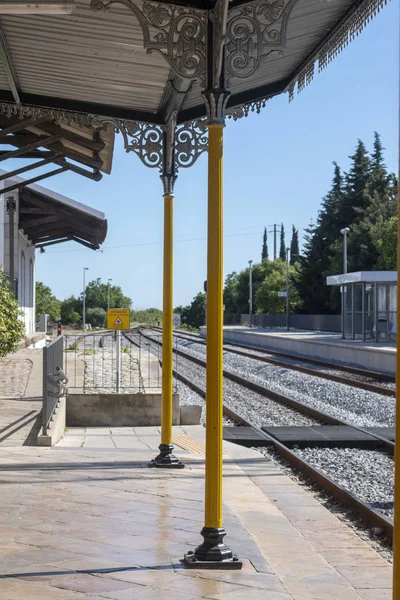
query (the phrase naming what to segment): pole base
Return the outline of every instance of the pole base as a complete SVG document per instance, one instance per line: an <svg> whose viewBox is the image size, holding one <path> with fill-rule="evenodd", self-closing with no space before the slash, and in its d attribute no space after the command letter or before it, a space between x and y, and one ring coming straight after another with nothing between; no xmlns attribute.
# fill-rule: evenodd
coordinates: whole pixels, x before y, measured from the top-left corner
<svg viewBox="0 0 400 600"><path fill-rule="evenodd" d="M211 528L203 527L201 534L205 541L193 551L188 552L184 557L184 563L188 568L197 569L221 569L228 570L232 569L237 570L242 568L243 564L235 554L224 544L223 539L226 533L224 528Z"/></svg>
<svg viewBox="0 0 400 600"><path fill-rule="evenodd" d="M172 453L174 446L169 444L160 444L159 447L160 452L158 456L149 463L149 467L160 468L173 468L177 469L184 468L185 465Z"/></svg>

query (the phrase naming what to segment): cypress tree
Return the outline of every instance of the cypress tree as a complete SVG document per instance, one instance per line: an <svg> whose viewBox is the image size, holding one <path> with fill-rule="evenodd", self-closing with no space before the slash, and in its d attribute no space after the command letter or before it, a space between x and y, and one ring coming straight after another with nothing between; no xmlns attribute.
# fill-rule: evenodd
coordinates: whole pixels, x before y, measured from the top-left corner
<svg viewBox="0 0 400 600"><path fill-rule="evenodd" d="M268 259L268 255L267 236L267 230L265 226L264 228L263 239L262 250L261 259L262 261L266 259Z"/></svg>
<svg viewBox="0 0 400 600"><path fill-rule="evenodd" d="M285 261L286 259L286 254L285 239L285 235L283 223L281 223L280 238L280 245L279 258Z"/></svg>
<svg viewBox="0 0 400 600"><path fill-rule="evenodd" d="M290 247L290 264L293 264L292 265L299 260L299 245L298 230L294 227L296 226L292 225L292 237Z"/></svg>

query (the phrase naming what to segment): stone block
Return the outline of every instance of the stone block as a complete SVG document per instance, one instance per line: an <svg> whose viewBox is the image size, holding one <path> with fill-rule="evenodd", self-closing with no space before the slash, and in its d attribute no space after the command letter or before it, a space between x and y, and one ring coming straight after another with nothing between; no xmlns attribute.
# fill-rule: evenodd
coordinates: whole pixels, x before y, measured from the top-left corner
<svg viewBox="0 0 400 600"><path fill-rule="evenodd" d="M67 426L74 427L126 427L149 426L161 426L161 418L162 398L160 393L130 394L99 394L91 394L73 393L68 396L66 412L66 418ZM172 425L179 425L180 421L179 402L179 394L173 394L173 408Z"/></svg>
<svg viewBox="0 0 400 600"><path fill-rule="evenodd" d="M200 424L201 414L202 410L201 406L197 405L184 405L180 407L180 425L196 425Z"/></svg>

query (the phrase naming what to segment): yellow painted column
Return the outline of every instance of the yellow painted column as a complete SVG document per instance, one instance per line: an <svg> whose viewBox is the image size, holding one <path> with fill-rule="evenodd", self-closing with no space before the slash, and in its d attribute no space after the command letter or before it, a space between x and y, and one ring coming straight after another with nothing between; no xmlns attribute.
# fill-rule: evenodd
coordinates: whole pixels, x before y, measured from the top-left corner
<svg viewBox="0 0 400 600"><path fill-rule="evenodd" d="M208 150L209 154L208 181L208 229L207 296L207 364L206 387L206 460L205 493L205 528L222 528L222 459L223 413L223 125L208 125Z"/></svg>
<svg viewBox="0 0 400 600"><path fill-rule="evenodd" d="M173 384L173 195L164 195L164 247L163 270L163 319L162 342L162 419L161 444L166 445L172 445L172 406Z"/></svg>
<svg viewBox="0 0 400 600"><path fill-rule="evenodd" d="M395 464L395 483L394 506L394 522L393 545L393 600L400 600L400 441L398 444L400 428L400 191L399 189L398 202L398 231L397 254L397 306L396 361L396 427Z"/></svg>

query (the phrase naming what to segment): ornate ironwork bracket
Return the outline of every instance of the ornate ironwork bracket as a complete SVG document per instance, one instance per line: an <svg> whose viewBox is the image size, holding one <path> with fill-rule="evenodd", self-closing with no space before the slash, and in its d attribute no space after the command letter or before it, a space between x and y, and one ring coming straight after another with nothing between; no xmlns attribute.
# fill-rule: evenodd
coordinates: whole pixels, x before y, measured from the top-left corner
<svg viewBox="0 0 400 600"><path fill-rule="evenodd" d="M104 117L94 118L93 123L96 128L100 129L110 124L114 127L116 132L121 133L126 152L134 152L145 166L159 169L161 177L172 176L176 177L180 168L190 168L208 148L208 139L205 119L201 119L188 123L176 125L176 112L167 124L162 126L138 122L133 122Z"/></svg>
<svg viewBox="0 0 400 600"><path fill-rule="evenodd" d="M234 8L229 11L226 32L226 68L228 77L247 78L254 74L262 63L271 55L281 56L286 45L286 36L288 17L293 6L297 0L260 0Z"/></svg>
<svg viewBox="0 0 400 600"><path fill-rule="evenodd" d="M144 48L149 52L158 51L167 61L175 75L187 79L197 79L204 80L206 67L207 45L207 20L213 21L213 46L215 53L213 80L213 86L215 89L222 69L223 46L226 46L226 71L229 77L247 78L256 71L262 60L273 54L281 54L286 42L286 32L288 16L293 5L298 0L260 0L228 10L229 0L218 0L213 10L201 10L145 0L141 8L132 0L91 0L91 8L95 11L107 11L114 4L119 3L130 9L136 17L142 29Z"/></svg>
<svg viewBox="0 0 400 600"><path fill-rule="evenodd" d="M122 4L130 9L138 20L143 33L144 47L148 52L159 52L167 61L174 73L180 77L187 79L204 79L206 50L206 11L191 9L164 3L152 2L145 0L141 8L131 0L91 0L91 8L95 11L109 10L110 6L115 3Z"/></svg>

